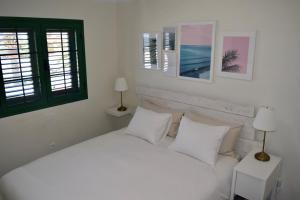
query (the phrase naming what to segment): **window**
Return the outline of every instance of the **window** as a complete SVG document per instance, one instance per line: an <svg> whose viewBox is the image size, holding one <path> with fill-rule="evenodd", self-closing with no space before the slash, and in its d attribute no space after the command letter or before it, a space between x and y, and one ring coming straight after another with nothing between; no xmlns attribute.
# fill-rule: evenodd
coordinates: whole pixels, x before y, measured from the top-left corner
<svg viewBox="0 0 300 200"><path fill-rule="evenodd" d="M0 17L0 117L3 117L35 110L80 100L87 99L87 91L85 61L83 27L83 21L79 20L49 19Z"/></svg>
<svg viewBox="0 0 300 200"><path fill-rule="evenodd" d="M6 103L9 105L24 103L32 101L37 99L39 95L38 87L38 75L33 67L33 60L35 60L35 55L33 52L33 47L29 44L32 44L31 40L32 32L24 30L20 31L6 30L1 30L0 35L0 60L2 80L4 92L3 93Z"/></svg>
<svg viewBox="0 0 300 200"><path fill-rule="evenodd" d="M161 66L160 65L161 48L160 45L160 35L157 33L143 33L142 36L142 60L143 58L142 62L143 68L148 69L155 69L159 70Z"/></svg>

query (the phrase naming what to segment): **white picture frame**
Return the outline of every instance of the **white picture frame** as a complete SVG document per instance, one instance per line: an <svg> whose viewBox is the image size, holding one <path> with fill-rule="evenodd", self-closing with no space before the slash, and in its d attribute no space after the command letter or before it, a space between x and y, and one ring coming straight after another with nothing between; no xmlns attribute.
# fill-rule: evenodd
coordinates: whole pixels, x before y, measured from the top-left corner
<svg viewBox="0 0 300 200"><path fill-rule="evenodd" d="M139 47L140 67L141 69L152 70L161 70L161 51L162 47L161 42L161 33L159 32L144 32L140 34ZM151 64L150 65L149 60L145 61L146 57L145 55L144 48L145 48L144 43L146 35L148 35L150 39L151 38L155 38L156 40L156 50L157 54L156 58L157 60L156 64ZM147 62L149 63L146 63Z"/></svg>
<svg viewBox="0 0 300 200"><path fill-rule="evenodd" d="M256 32L225 32L221 34L220 41L219 57L218 62L217 72L217 76L221 77L237 79L244 80L253 80L253 71L255 50L256 40ZM225 56L225 52L228 55L226 60Z"/></svg>
<svg viewBox="0 0 300 200"><path fill-rule="evenodd" d="M177 77L181 79L197 81L208 83L212 83L213 79L214 67L215 43L215 39L216 21L201 21L203 22L192 23L188 23L180 24L178 30L178 54L177 73ZM196 53L192 53L196 57L192 58L195 62L195 65L190 65L194 63L184 63L185 60L190 60L187 62L192 62L191 59L188 59L189 55L185 55L185 52L188 52L194 45ZM202 55L201 51L206 52ZM195 32L193 35L193 29L194 28ZM194 39L187 39L192 38Z"/></svg>

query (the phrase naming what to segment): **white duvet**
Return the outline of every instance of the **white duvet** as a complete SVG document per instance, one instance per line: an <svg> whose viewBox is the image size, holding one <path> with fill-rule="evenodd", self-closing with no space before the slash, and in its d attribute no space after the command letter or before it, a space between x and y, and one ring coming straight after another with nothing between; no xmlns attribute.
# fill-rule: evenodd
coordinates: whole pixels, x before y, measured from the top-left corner
<svg viewBox="0 0 300 200"><path fill-rule="evenodd" d="M87 141L42 158L24 166L14 170L1 178L0 183L0 190L5 198L5 200L215 200L228 198L233 167L237 162L234 158L220 156L214 168L200 161L185 155L170 150L166 147L170 142L170 137L161 144L156 146L136 137L123 134L123 130L119 130Z"/></svg>

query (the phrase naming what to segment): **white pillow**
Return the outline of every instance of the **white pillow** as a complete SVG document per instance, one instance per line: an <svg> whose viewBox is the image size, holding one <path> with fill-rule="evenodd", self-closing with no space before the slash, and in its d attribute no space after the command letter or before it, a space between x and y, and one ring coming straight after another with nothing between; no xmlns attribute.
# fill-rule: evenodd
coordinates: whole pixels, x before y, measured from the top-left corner
<svg viewBox="0 0 300 200"><path fill-rule="evenodd" d="M228 131L230 127L222 126L211 126L195 122L185 117L183 117L181 121L178 133L176 138L174 142L170 145L170 149L186 154L214 166L216 162L219 149L222 142L223 138Z"/></svg>
<svg viewBox="0 0 300 200"><path fill-rule="evenodd" d="M134 136L139 137L148 141L151 143L156 144L166 135L171 124L171 119L172 115L169 113L159 113L139 107L138 107L132 119L129 124L128 129L127 127L126 133Z"/></svg>

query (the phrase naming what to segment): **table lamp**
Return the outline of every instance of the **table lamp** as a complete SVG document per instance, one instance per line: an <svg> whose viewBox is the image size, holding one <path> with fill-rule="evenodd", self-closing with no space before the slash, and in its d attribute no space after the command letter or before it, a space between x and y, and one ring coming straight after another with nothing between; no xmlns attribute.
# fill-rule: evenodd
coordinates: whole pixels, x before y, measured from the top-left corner
<svg viewBox="0 0 300 200"><path fill-rule="evenodd" d="M262 151L255 154L255 158L260 161L268 161L270 160L270 156L265 152L265 146L266 132L270 132L275 131L276 128L275 123L275 119L273 110L269 107L261 107L259 110L253 123L253 127L256 129L264 132L263 145Z"/></svg>
<svg viewBox="0 0 300 200"><path fill-rule="evenodd" d="M125 78L123 77L119 77L121 78L117 78L115 82L115 86L114 90L121 93L121 104L119 108L118 106L118 111L122 111L121 112L128 110L127 109L124 105L123 107L123 97L122 97L123 95L122 94L123 92L128 90L128 86Z"/></svg>

